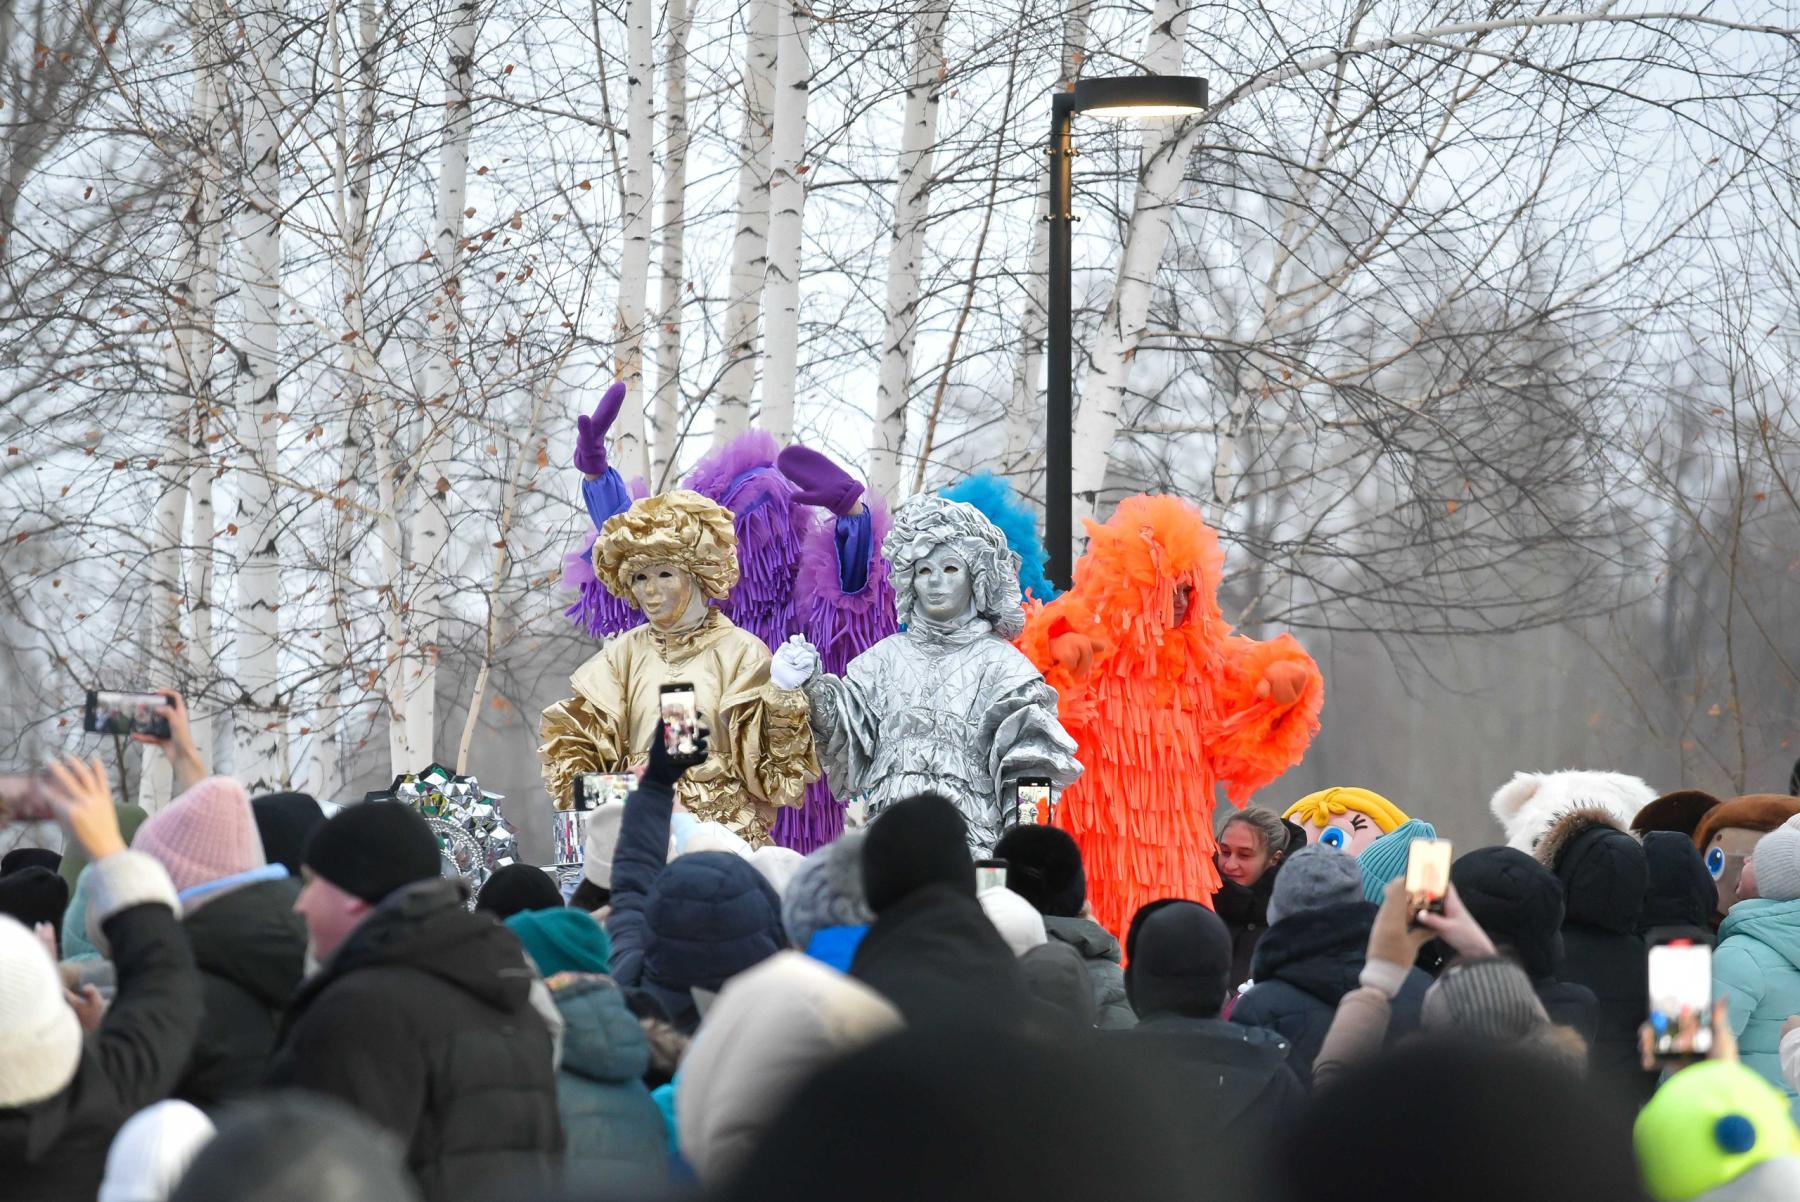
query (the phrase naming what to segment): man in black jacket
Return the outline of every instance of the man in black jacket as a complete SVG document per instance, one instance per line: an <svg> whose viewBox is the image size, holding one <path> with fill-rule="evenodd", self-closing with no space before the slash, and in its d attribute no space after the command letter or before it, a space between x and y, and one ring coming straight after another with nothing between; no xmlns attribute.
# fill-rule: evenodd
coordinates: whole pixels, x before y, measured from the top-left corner
<svg viewBox="0 0 1800 1202"><path fill-rule="evenodd" d="M552 1036L531 1003L532 973L516 936L488 916L468 912L460 883L440 877L437 842L419 814L397 802L365 802L342 811L318 829L304 854L305 883L295 907L305 921L321 969L301 986L286 1016L269 1084L313 1090L344 1100L401 1137L427 1202L532 1195L554 1176L564 1146L556 1102Z"/></svg>

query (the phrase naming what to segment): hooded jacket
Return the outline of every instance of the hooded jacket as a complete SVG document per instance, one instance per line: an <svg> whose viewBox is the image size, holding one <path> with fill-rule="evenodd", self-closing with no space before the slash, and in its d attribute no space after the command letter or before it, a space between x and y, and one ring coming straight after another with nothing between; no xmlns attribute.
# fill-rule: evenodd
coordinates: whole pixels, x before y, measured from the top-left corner
<svg viewBox="0 0 1800 1202"><path fill-rule="evenodd" d="M1705 931L1710 928L1717 901L1717 888L1697 848L1687 835L1673 831L1650 831L1642 834L1643 848L1649 872L1649 881L1639 925L1640 935L1659 928L1690 927Z"/></svg>
<svg viewBox="0 0 1800 1202"><path fill-rule="evenodd" d="M182 922L201 974L203 1018L192 1061L175 1096L206 1109L255 1091L268 1071L283 1010L291 1000L303 977L307 936L303 920L291 909L299 889L292 879L259 882L216 898L188 915Z"/></svg>
<svg viewBox="0 0 1800 1202"><path fill-rule="evenodd" d="M1045 914L1044 923L1049 940L1068 945L1081 955L1099 1014L1098 1026L1104 1030L1127 1029L1135 1025L1136 1019L1126 996L1120 943L1118 939L1090 918L1052 916Z"/></svg>
<svg viewBox="0 0 1800 1202"><path fill-rule="evenodd" d="M1565 891L1563 979L1590 989L1598 1001L1598 1024L1590 1052L1590 1070L1644 1101L1654 1091L1655 1077L1641 1068L1637 1029L1648 1019L1647 949L1638 931L1649 882L1649 868L1641 845L1604 810L1579 808L1553 823L1538 844L1535 856L1553 870Z"/></svg>
<svg viewBox="0 0 1800 1202"><path fill-rule="evenodd" d="M530 1001L534 974L516 937L489 916L468 912L459 883L438 877L406 886L387 896L297 993L288 1011L268 1083L337 1096L394 1133L407 1145L407 1159L428 1202L467 1198L485 1201L503 1186L507 1193L530 1192L552 1181L563 1150L551 1034Z"/></svg>
<svg viewBox="0 0 1800 1202"><path fill-rule="evenodd" d="M1272 865L1253 886L1246 886L1224 879L1212 900L1213 909L1225 924L1232 940L1232 967L1227 989L1233 993L1250 980L1254 951L1268 929L1267 908L1279 867L1278 863Z"/></svg>
<svg viewBox="0 0 1800 1202"><path fill-rule="evenodd" d="M1783 901L1749 899L1736 903L1724 918L1713 963L1715 992L1730 1002L1732 1031L1737 1035L1741 1061L1786 1093L1799 1118L1795 1087L1782 1075L1779 1051L1782 1024L1800 1011L1800 899Z"/></svg>
<svg viewBox="0 0 1800 1202"><path fill-rule="evenodd" d="M1016 958L972 895L954 884L938 883L924 885L883 909L856 951L851 973L892 1002L909 1023L989 1017L1006 1023L1034 1004Z"/></svg>
<svg viewBox="0 0 1800 1202"><path fill-rule="evenodd" d="M1264 1140L1285 1127L1306 1100L1288 1042L1277 1031L1220 1020L1163 1014L1146 1016L1133 1030L1107 1035L1108 1045L1122 1052L1136 1072L1155 1074L1181 1103L1184 1121L1227 1144ZM1196 1146L1213 1147L1204 1141Z"/></svg>
<svg viewBox="0 0 1800 1202"><path fill-rule="evenodd" d="M564 1022L561 1065L556 1078L557 1102L566 1141L564 1180L591 1190L602 1187L621 1196L666 1185L668 1163L663 1118L642 1080L651 1058L645 1033L614 982L603 976L564 974L551 980L553 997Z"/></svg>
<svg viewBox="0 0 1800 1202"><path fill-rule="evenodd" d="M58 1094L26 1106L0 1110L0 1194L10 1202L92 1202L100 1189L109 1145L120 1127L137 1111L170 1095L188 1062L202 1009L199 980L175 915L175 893L163 868L144 853L123 851L95 863L89 876L90 919L103 933L117 968L118 989L97 1033L86 1037L71 1080Z"/></svg>
<svg viewBox="0 0 1800 1202"><path fill-rule="evenodd" d="M1563 926L1565 913L1563 886L1555 874L1530 856L1511 847L1482 848L1459 857L1452 866L1451 879L1464 905L1500 951L1523 967L1552 1022L1574 1029L1591 1047L1600 1021L1598 1001L1591 989L1560 979L1564 958Z"/></svg>
<svg viewBox="0 0 1800 1202"><path fill-rule="evenodd" d="M1327 906L1286 916L1270 927L1258 946L1253 961L1253 986L1239 998L1229 1017L1232 1023L1274 1031L1290 1043L1288 1062L1302 1084L1310 1084L1312 1066L1329 1029L1339 1000L1357 986L1377 908L1364 900ZM1393 1004L1392 1037L1415 1029L1421 1003L1431 979L1412 968Z"/></svg>

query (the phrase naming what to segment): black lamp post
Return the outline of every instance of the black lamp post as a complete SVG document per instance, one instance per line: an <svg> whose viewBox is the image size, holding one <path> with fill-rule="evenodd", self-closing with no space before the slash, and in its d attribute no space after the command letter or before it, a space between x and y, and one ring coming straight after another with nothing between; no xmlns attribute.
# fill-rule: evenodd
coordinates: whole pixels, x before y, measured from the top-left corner
<svg viewBox="0 0 1800 1202"><path fill-rule="evenodd" d="M1073 116L1078 113L1130 118L1189 115L1204 110L1208 101L1208 81L1196 77L1148 75L1088 79L1053 95L1053 120L1050 146L1048 324L1048 376L1046 454L1046 533L1048 541L1048 573L1052 582L1065 590L1072 584L1072 469L1073 401L1072 324L1072 204ZM1105 454L1105 448L1088 448L1090 454Z"/></svg>

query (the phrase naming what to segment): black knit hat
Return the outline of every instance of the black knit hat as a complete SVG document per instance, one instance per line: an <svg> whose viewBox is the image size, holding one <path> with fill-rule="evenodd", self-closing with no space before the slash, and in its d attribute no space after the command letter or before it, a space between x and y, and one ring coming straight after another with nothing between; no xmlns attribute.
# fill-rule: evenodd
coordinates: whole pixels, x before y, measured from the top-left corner
<svg viewBox="0 0 1800 1202"><path fill-rule="evenodd" d="M1214 1018L1220 1013L1227 993L1232 965L1232 940L1227 928L1214 912L1197 903L1180 899L1164 899L1146 904L1134 916L1127 933L1125 983L1129 1001L1140 1019L1163 1013L1195 1018Z"/></svg>
<svg viewBox="0 0 1800 1202"><path fill-rule="evenodd" d="M48 849L33 847L17 847L7 852L0 860L0 876L6 876L31 867L42 867L54 872L58 871L62 858L60 854Z"/></svg>
<svg viewBox="0 0 1800 1202"><path fill-rule="evenodd" d="M938 795L926 794L899 802L882 812L870 827L863 846L864 888L870 910L877 914L925 885L944 882L965 891L972 898L975 893L974 865L967 846L967 822L952 803Z"/></svg>
<svg viewBox="0 0 1800 1202"><path fill-rule="evenodd" d="M51 869L38 864L9 873L0 879L0 914L10 915L28 928L39 922L50 923L60 936L62 918L70 897L68 883Z"/></svg>
<svg viewBox="0 0 1800 1202"><path fill-rule="evenodd" d="M284 792L257 796L250 801L267 863L280 863L287 867L291 875L298 876L304 850L310 837L327 819L318 801L308 793Z"/></svg>
<svg viewBox="0 0 1800 1202"><path fill-rule="evenodd" d="M493 913L501 922L517 913L539 910L564 908L559 887L544 870L532 864L514 863L500 868L481 886L475 906L476 911Z"/></svg>
<svg viewBox="0 0 1800 1202"><path fill-rule="evenodd" d="M441 875L441 858L437 841L423 817L406 804L392 801L371 801L348 806L316 829L307 844L302 863L317 876L374 906L402 886Z"/></svg>
<svg viewBox="0 0 1800 1202"><path fill-rule="evenodd" d="M1008 861L1007 887L1022 896L1044 915L1071 918L1079 916L1086 900L1087 888L1083 863L1078 845L1067 832L1051 826L1025 825L1010 829L994 847L994 857Z"/></svg>

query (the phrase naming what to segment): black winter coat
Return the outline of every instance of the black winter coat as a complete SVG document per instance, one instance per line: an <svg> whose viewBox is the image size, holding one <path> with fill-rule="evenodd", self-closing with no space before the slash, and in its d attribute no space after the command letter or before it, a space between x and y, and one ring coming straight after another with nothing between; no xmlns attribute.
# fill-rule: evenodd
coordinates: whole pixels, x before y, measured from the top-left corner
<svg viewBox="0 0 1800 1202"><path fill-rule="evenodd" d="M407 1159L428 1202L534 1196L555 1178L563 1152L551 1034L529 1000L534 974L515 935L487 915L467 911L459 884L440 878L409 885L386 898L313 977L304 982L289 1009L268 1084L312 1090L337 1097L394 1132L407 1147Z"/></svg>
<svg viewBox="0 0 1800 1202"><path fill-rule="evenodd" d="M1218 1020L1154 1014L1131 1030L1106 1033L1107 1045L1131 1060L1133 1071L1145 1073L1162 1082L1195 1130L1194 1147L1207 1155L1239 1144L1263 1141L1285 1128L1307 1095L1289 1063L1289 1044L1274 1031Z"/></svg>
<svg viewBox="0 0 1800 1202"><path fill-rule="evenodd" d="M850 973L888 998L911 1024L988 1017L1008 1022L1013 1015L1024 1016L1033 1003L1016 958L973 896L949 884L924 885L880 913L857 949Z"/></svg>
<svg viewBox="0 0 1800 1202"><path fill-rule="evenodd" d="M1228 990L1233 994L1251 977L1254 952L1268 928L1266 909L1279 868L1278 864L1270 867L1254 885L1247 887L1224 879L1212 900L1214 911L1225 924L1232 941L1232 964Z"/></svg>
<svg viewBox="0 0 1800 1202"><path fill-rule="evenodd" d="M193 1059L175 1095L206 1109L255 1091L267 1073L282 1015L304 975L307 936L303 920L292 910L299 884L290 879L260 882L221 896L188 914L182 923L201 973L203 1020Z"/></svg>
<svg viewBox="0 0 1800 1202"><path fill-rule="evenodd" d="M61 1093L28 1107L0 1111L0 1196L12 1202L92 1202L101 1184L108 1147L121 1125L137 1111L170 1095L188 1062L201 1010L201 993L192 955L169 906L143 903L121 911L103 924L117 971L117 991L98 1032L85 1040L74 1079Z"/></svg>
<svg viewBox="0 0 1800 1202"><path fill-rule="evenodd" d="M1703 931L1710 930L1717 903L1717 887L1698 850L1687 835L1671 831L1649 831L1642 836L1649 877L1643 910L1638 923L1639 934L1646 934L1658 928L1688 927Z"/></svg>
<svg viewBox="0 0 1800 1202"><path fill-rule="evenodd" d="M1239 997L1229 1016L1232 1023L1274 1031L1292 1045L1287 1061L1302 1084L1310 1086L1312 1067L1343 995L1357 987L1377 907L1360 900L1292 914L1271 926L1258 946L1253 962L1254 985ZM1390 1039L1414 1030L1429 976L1414 968L1394 1000Z"/></svg>

